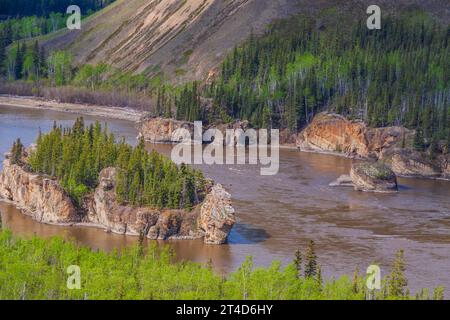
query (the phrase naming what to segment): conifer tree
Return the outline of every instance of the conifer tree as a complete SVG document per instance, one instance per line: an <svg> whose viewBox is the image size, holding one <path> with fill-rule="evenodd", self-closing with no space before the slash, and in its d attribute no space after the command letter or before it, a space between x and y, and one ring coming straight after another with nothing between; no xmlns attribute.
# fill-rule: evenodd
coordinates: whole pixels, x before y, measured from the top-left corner
<svg viewBox="0 0 450 320"><path fill-rule="evenodd" d="M309 240L305 256L305 265L304 269L305 278L312 278L316 276L317 274L317 257L315 253L315 249L314 247L315 245L313 240Z"/></svg>
<svg viewBox="0 0 450 320"><path fill-rule="evenodd" d="M295 253L294 264L297 271L297 277L300 278L302 274L302 262L303 264L302 254L300 250L298 249Z"/></svg>
<svg viewBox="0 0 450 320"><path fill-rule="evenodd" d="M400 298L405 296L405 288L408 284L407 280L405 276L405 272L406 268L404 258L404 250L399 250L396 255L392 269L389 279L389 295L391 296Z"/></svg>

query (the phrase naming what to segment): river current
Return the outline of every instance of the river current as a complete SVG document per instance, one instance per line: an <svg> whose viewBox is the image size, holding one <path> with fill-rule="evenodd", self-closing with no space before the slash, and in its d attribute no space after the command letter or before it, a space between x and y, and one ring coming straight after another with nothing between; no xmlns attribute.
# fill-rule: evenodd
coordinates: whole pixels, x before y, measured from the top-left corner
<svg viewBox="0 0 450 320"><path fill-rule="evenodd" d="M362 272L371 264L376 263L381 267L382 275L387 275L396 251L402 247L405 251L409 287L414 291L421 287L446 286L446 296L450 296L450 182L445 181L418 179L399 179L400 192L396 194L361 193L349 188L332 188L327 185L339 176L349 171L352 160L335 156L300 152L296 150L282 149L280 153L280 173L275 176L260 176L260 167L249 165L223 166L199 166L207 176L222 184L231 193L238 220L230 235L228 244L221 246L204 245L202 241L178 241L158 242L159 246L171 246L180 260L189 260L204 263L211 260L216 270L225 273L235 270L244 260L246 256L252 256L256 266L268 266L274 260L280 260L285 264L291 261L297 249L304 250L308 240L313 239L316 244L318 259L325 277L352 274L357 264ZM28 237L35 235L46 237L61 235L96 249L110 250L136 244L137 238L106 233L99 229L80 227L61 227L41 224L22 214L12 205L0 201L0 209L4 225L18 235ZM75 114L0 106L0 161L15 139L20 137L26 146L33 142L40 128L44 132L50 130L54 121L65 126L71 126L76 118ZM119 137L125 137L129 143L136 143L137 130L132 122L84 117L87 123L97 120L108 123L109 129ZM154 149L169 156L171 147L166 145L148 145L149 150Z"/></svg>

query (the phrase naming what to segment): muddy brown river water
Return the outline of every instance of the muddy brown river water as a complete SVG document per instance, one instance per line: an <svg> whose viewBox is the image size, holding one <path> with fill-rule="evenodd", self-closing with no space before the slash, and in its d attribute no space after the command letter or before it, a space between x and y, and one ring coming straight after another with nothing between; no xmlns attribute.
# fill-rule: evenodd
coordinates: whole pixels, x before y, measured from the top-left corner
<svg viewBox="0 0 450 320"><path fill-rule="evenodd" d="M282 149L280 156L280 173L275 176L260 176L259 167L250 165L230 166L200 166L206 175L223 184L232 195L238 219L229 239L229 244L221 246L208 246L199 241L180 241L158 242L160 246L171 245L178 258L201 262L211 260L218 271L226 273L235 270L247 256L253 256L256 266L267 266L274 260L280 260L284 263L290 262L297 248L304 249L307 241L312 238L316 243L319 260L326 277L352 274L357 264L362 271L374 262L380 265L383 275L387 274L396 251L401 248L405 249L407 264L407 275L411 289L442 285L446 286L446 297L450 298L450 182L418 179L399 179L400 190L399 194L377 194L357 192L347 188L332 188L327 185L340 175L349 172L351 160L334 156L299 152L295 150ZM94 248L109 250L135 244L136 238L106 233L98 229L79 227L64 227L43 225L22 214L12 205L0 201L0 208L4 225L18 235L29 237L35 235L46 237L62 235ZM56 120L59 124L71 126L76 116L71 114L29 109L18 109L0 106L0 160L16 138L20 137L26 146L33 142L39 130L48 131ZM136 142L137 131L131 122L115 120L97 119L108 123L109 128L118 136L124 136L131 144ZM148 145L149 150L153 148L170 155L170 145ZM97 120L90 117L85 117L87 122Z"/></svg>

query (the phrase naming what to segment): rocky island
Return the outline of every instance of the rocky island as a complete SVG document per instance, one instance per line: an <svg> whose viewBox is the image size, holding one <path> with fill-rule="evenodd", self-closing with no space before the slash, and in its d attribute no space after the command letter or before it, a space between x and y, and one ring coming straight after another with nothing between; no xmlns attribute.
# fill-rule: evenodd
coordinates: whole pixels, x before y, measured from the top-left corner
<svg viewBox="0 0 450 320"><path fill-rule="evenodd" d="M92 188L79 182L75 188L71 187L74 178L70 177L66 182L65 173L48 174L46 170L37 170L37 160L41 154L39 152L47 142L60 136L69 140L71 135L85 137L88 144L99 143L104 136L99 129L90 128L76 133L75 125L71 132L61 132L57 127L49 134L38 138L38 145L25 150L16 142L11 153L7 154L0 177L0 197L14 204L25 213L41 223L64 225L84 225L102 228L110 232L135 236L144 236L150 239L166 240L171 239L203 239L206 244L225 244L236 219L230 196L221 185L200 177L200 173L186 168L178 168L167 159L155 154L146 155L146 151L137 147L133 150L127 146L125 150L131 161L137 154L141 154L145 179L149 179L154 169L165 177L154 178L153 189L146 185L139 185L136 173L130 184L126 184L127 193L123 192L124 183L122 179L130 174L122 166L98 166L100 170ZM160 190L159 184L167 186L172 191L163 193L162 198L172 194L172 199L155 198L155 205L151 205L152 201L145 199L151 196L157 196L155 190ZM69 160L67 167L73 166L70 175L76 174L72 171L87 159L80 161ZM140 193L138 198L128 197L136 192ZM94 130L100 133L94 135ZM183 195L189 195L189 200ZM93 137L89 143L89 136Z"/></svg>

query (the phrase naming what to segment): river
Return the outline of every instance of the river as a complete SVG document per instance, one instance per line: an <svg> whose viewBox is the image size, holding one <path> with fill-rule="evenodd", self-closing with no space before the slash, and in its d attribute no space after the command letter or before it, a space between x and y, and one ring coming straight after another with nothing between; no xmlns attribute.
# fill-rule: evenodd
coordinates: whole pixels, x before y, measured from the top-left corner
<svg viewBox="0 0 450 320"><path fill-rule="evenodd" d="M380 265L383 276L387 275L396 251L402 247L405 251L409 287L414 291L421 287L446 286L446 296L450 297L450 182L418 179L399 179L400 190L399 194L380 194L356 192L348 188L332 188L327 185L339 176L349 171L351 160L335 156L300 152L283 148L280 153L280 173L275 176L260 176L258 166L200 166L206 175L223 184L232 195L238 218L227 245L219 246L204 245L201 241L179 241L157 242L161 246L171 245L178 259L205 263L211 259L216 270L225 273L235 270L247 256L253 256L256 266L268 266L274 260L290 263L297 248L304 250L308 239L316 241L317 255L325 277L352 274L357 264L363 272L372 262ZM34 235L46 237L61 235L96 249L110 250L134 244L137 238L106 233L99 229L80 227L61 227L41 224L22 214L12 205L0 202L3 223L16 234L27 237ZM40 128L44 132L50 130L54 121L65 126L71 126L76 116L72 114L30 109L22 109L0 106L0 160L16 138L20 137L26 146L33 142ZM136 143L137 131L133 123L126 121L97 119L107 123L111 131L131 143ZM148 149L154 149L169 155L171 147L166 145L148 145ZM85 117L86 122L96 121L91 117Z"/></svg>

